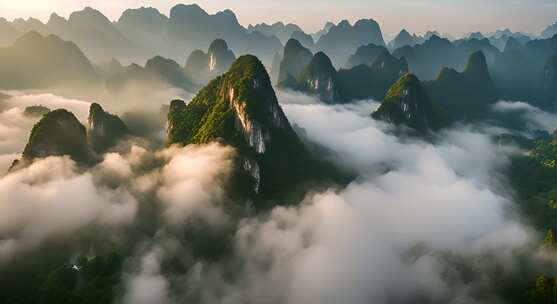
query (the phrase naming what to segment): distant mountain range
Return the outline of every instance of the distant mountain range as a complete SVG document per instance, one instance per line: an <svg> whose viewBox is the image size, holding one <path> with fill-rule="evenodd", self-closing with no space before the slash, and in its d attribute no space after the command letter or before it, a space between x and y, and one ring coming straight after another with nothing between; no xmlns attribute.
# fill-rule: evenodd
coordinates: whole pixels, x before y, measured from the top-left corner
<svg viewBox="0 0 557 304"><path fill-rule="evenodd" d="M452 42L434 35L422 44L408 45L397 49L391 54L385 45L368 44L358 47L348 58L344 68L337 69L329 54L320 51L315 54L295 39L290 39L283 50L275 50L274 69L278 69L276 84L280 87L297 90L318 96L328 103L348 102L353 100L373 98L382 99L390 86L403 74L411 72L427 83L426 88L434 90L430 95L441 104L449 99L455 101L466 97L480 103L491 103L496 98L530 101L543 108L554 108L550 88L555 86L547 76L553 65L551 59L557 52L557 36L547 39L531 40L523 44L514 38L509 38L504 50L500 51L485 38L481 40L474 38ZM33 30L15 41L12 46L0 48L0 69L11 72L0 75L0 89L24 89L58 87L105 87L112 91L121 89L129 82L138 81L145 85L162 84L195 92L209 81L225 72L236 58L227 41L216 39L210 45L207 51L194 50L183 66L169 58L158 56L148 59L144 66L133 64L125 66L115 59L95 66L85 55L75 43L63 40L54 35L44 36ZM480 67L489 78L488 87L473 85L488 78L466 77L473 54L481 52ZM456 102L452 107L453 112L461 104ZM469 114L479 107L468 108ZM459 89L455 90L455 83L459 83ZM481 92L484 97L478 95L473 92Z"/></svg>
<svg viewBox="0 0 557 304"><path fill-rule="evenodd" d="M459 120L469 121L475 119L486 116L489 112L489 107L496 103L500 95L493 82L489 72L486 59L483 52L477 51L470 56L466 67L463 72L459 72L454 69L445 67L440 72L436 80L425 82L426 90L433 101L450 114L450 116Z"/></svg>
<svg viewBox="0 0 557 304"><path fill-rule="evenodd" d="M360 48L350 57L353 67L339 70L335 68L331 59L323 52L317 52L314 56L311 51L301 45L297 40L292 39L287 42L284 52L284 57L280 65L278 87L300 91L317 96L326 103L344 103L359 99L367 99L371 98L382 99L388 88L402 75L408 72L408 66L405 60L393 57L385 47L370 44Z"/></svg>
<svg viewBox="0 0 557 304"><path fill-rule="evenodd" d="M358 47L372 43L376 45L386 45L379 24L371 19L361 19L352 24L345 19L337 24L328 22L317 33L305 33L300 26L290 23L258 24L245 27L240 24L235 14L230 10L224 10L211 15L196 4L187 5L179 4L171 9L168 16L149 6L125 10L117 21L111 21L99 11L89 7L72 13L67 19L53 13L45 24L36 18L16 19L10 22L0 17L0 45L10 45L20 36L33 30L43 34L54 34L63 39L76 43L90 59L95 61L110 60L113 56L121 62L142 64L148 59L159 55L182 63L193 50L207 48L211 42L217 39L224 39L236 55L255 54L269 66L275 53L292 37L314 52L323 51L330 57L336 67L342 67ZM433 36L443 36L435 31L429 31L421 37L404 29L387 45L391 51L400 48L424 43ZM466 39L479 39L488 38L493 45L502 49L508 38L512 37L523 43L532 38L527 34L511 32L507 29L488 34L476 33L469 34ZM543 31L540 38L550 38L557 33L557 24L553 24Z"/></svg>
<svg viewBox="0 0 557 304"><path fill-rule="evenodd" d="M541 35L549 38L534 39L526 34L513 32L507 29L488 34L472 33L463 39L453 40L442 38L438 32L431 31L420 37L403 29L389 44L385 43L379 24L371 19L361 19L352 24L345 20L337 24L327 23L319 33L307 34L298 25L280 23L255 25L244 28L230 9L211 15L195 5L175 5L167 16L152 8L127 9L115 23L95 9L88 8L72 13L67 20L53 13L46 25L34 18L9 21L0 18L0 43L9 45L0 48L0 69L11 72L0 75L0 89L35 89L64 86L69 87L95 86L113 91L121 89L128 83L138 81L145 85L162 84L194 92L227 70L238 56L247 53L257 56L271 71L272 78L278 87L293 89L318 96L328 103L346 102L366 98L382 99L391 85L409 71L423 81L433 100L442 105L453 93L453 102L464 96L491 103L495 96L511 100L525 100L544 108L555 108L551 99L552 77L548 77L553 66L552 58L557 54L557 36L552 36L556 25L549 26ZM468 94L480 89L475 78L466 76L470 61L477 52L481 52L484 74L489 76L488 86L481 89L485 96ZM461 104L455 103L451 113ZM137 63L126 62L135 58Z"/></svg>
<svg viewBox="0 0 557 304"><path fill-rule="evenodd" d="M545 29L543 30L541 34L541 38L550 38L557 34L557 21L556 23L549 26Z"/></svg>
<svg viewBox="0 0 557 304"><path fill-rule="evenodd" d="M444 37L439 32L435 31L427 31L423 36L419 36L415 34L411 34L404 28L393 40L389 42L388 46L391 50L395 50L402 47L407 46L412 46L423 43L428 40L433 36Z"/></svg>
<svg viewBox="0 0 557 304"><path fill-rule="evenodd" d="M493 63L495 54L499 52L497 48L491 45L488 39L479 40L475 38L465 40L454 43L444 38L434 35L422 44L418 44L414 46L405 46L394 51L393 55L399 58L404 57L408 62L411 71L417 75L420 79L425 80L435 79L441 69L445 67L451 67L460 70L464 68L469 56L476 51L482 51L488 59L488 62Z"/></svg>
<svg viewBox="0 0 557 304"><path fill-rule="evenodd" d="M194 92L210 80L226 71L235 59L235 55L228 47L224 40L218 39L212 42L207 53L199 50L192 52L188 61L182 66L174 60L160 56L156 56L148 59L145 65L132 64L125 66L115 59L95 65L85 55L76 44L62 39L54 35L44 36L34 30L20 37L11 47L0 47L0 69L12 72L0 74L0 89L33 89L64 88L101 90L105 88L111 91L116 91L133 81L140 82L144 85L166 85L183 89L187 91Z"/></svg>
<svg viewBox="0 0 557 304"><path fill-rule="evenodd" d="M8 45L13 42L13 38L32 30L45 34L55 34L63 39L72 41L79 45L87 56L95 61L108 60L114 57L124 62L144 62L149 58L159 55L178 61L184 61L187 55L196 49L206 49L213 40L221 38L226 40L237 54L253 53L266 60L271 60L275 50L282 47L280 40L274 36L267 36L256 31L252 32L240 25L234 13L229 10L222 11L213 15L209 14L197 5L186 5L180 4L172 8L169 16L164 15L154 8L147 8L129 9L124 12L117 22L112 22L100 12L89 7L71 14L67 20L53 13L46 24L34 19L17 19L11 23L4 20L0 20L0 41Z"/></svg>
<svg viewBox="0 0 557 304"><path fill-rule="evenodd" d="M276 36L280 40L282 44L286 44L286 43L292 36L294 32L303 32L303 30L297 25L291 23L285 24L281 22L277 22L270 25L264 23L253 25L250 24L248 27L248 32L258 32L267 36Z"/></svg>
<svg viewBox="0 0 557 304"><path fill-rule="evenodd" d="M65 41L54 35L44 36L33 30L16 40L13 46L0 48L0 71L0 87L4 89L21 89L46 87L58 85L73 86L99 81L98 76L93 66L77 45L72 42Z"/></svg>
<svg viewBox="0 0 557 304"><path fill-rule="evenodd" d="M12 23L0 18L0 45L11 45L17 37L33 30L45 35L53 34L65 40L72 41L78 45L89 58L95 61L105 61L114 58L127 63L133 62L142 63L155 56L161 56L181 62L195 49L206 49L211 42L217 39L224 39L229 45L232 51L239 55L248 53L256 55L269 65L275 52L279 49L292 37L298 39L305 45L315 51L326 51L337 65L342 65L353 52L361 45L372 43L381 45L385 44L379 25L373 20L359 20L352 25L346 20L337 24L327 23L321 31L310 35L305 33L299 26L292 24L284 24L280 22L270 25L265 24L251 25L246 28L239 24L235 14L228 9L211 15L195 4L189 5L178 4L171 9L168 17L156 9L145 7L125 10L117 21L112 22L99 11L89 7L71 14L68 19L52 14L47 23L31 18L26 20L16 19Z"/></svg>

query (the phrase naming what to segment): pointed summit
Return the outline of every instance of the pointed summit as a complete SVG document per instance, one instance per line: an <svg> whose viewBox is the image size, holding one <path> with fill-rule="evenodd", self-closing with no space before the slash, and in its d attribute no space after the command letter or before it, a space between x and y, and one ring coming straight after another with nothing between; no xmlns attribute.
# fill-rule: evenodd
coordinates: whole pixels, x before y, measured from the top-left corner
<svg viewBox="0 0 557 304"><path fill-rule="evenodd" d="M304 68L311 62L313 54L310 50L306 48L296 39L289 39L284 48L284 55L279 67L278 84L279 87L291 88L296 86L297 79L299 78Z"/></svg>
<svg viewBox="0 0 557 304"><path fill-rule="evenodd" d="M302 73L299 81L301 90L313 94L318 95L321 100L327 103L334 103L339 101L341 96L339 82L337 73L329 57L324 52L317 52L308 66L304 70Z"/></svg>
<svg viewBox="0 0 557 304"><path fill-rule="evenodd" d="M128 128L122 120L117 116L104 111L100 104L96 103L92 103L90 107L88 122L88 139L91 146L94 150L101 151L111 147L119 140L129 133Z"/></svg>
<svg viewBox="0 0 557 304"><path fill-rule="evenodd" d="M410 38L411 36L409 32L405 29L403 29L399 32L398 36L402 38Z"/></svg>
<svg viewBox="0 0 557 304"><path fill-rule="evenodd" d="M215 106L224 106L232 108L236 118L238 131L244 133L244 137L251 149L259 153L265 153L267 128L286 128L289 124L277 101L267 73L261 62L255 56L245 55L236 60L228 72L212 81L184 108L180 102L176 101L172 103L171 110L179 110L198 109ZM221 129L226 121L211 121L203 121L209 125L199 129L195 128L186 130L182 127L169 131L169 143L179 142L186 143L190 142L201 143L209 142L218 138L233 140L233 138L227 138L226 133L231 130ZM205 113L210 116L216 113ZM188 120L188 124L195 123Z"/></svg>
<svg viewBox="0 0 557 304"><path fill-rule="evenodd" d="M447 125L447 120L441 113L432 103L418 78L412 74L406 74L395 83L389 90L384 100L378 110L372 114L373 118L398 125L405 125L421 133L431 130L437 130Z"/></svg>
<svg viewBox="0 0 557 304"><path fill-rule="evenodd" d="M255 193L265 196L283 194L299 186L304 181L314 178L314 163L302 143L294 132L279 104L267 73L262 63L255 56L247 55L238 58L226 73L218 77L205 86L190 103L186 104L180 101L173 101L168 116L168 144L201 144L216 141L235 147L238 151L238 167L243 169L249 176L251 188Z"/></svg>
<svg viewBox="0 0 557 304"><path fill-rule="evenodd" d="M491 82L491 78L489 74L487 63L484 53L481 51L477 51L470 56L464 72L463 72L465 76L478 81Z"/></svg>
<svg viewBox="0 0 557 304"><path fill-rule="evenodd" d="M52 13L49 18L48 23L47 21L47 26L52 27L60 26L64 26L67 21L66 19L62 17L55 13Z"/></svg>
<svg viewBox="0 0 557 304"><path fill-rule="evenodd" d="M317 42L320 38L322 36L328 33L328 32L331 28L335 26L335 24L329 21L320 29L320 30L311 35L315 42Z"/></svg>
<svg viewBox="0 0 557 304"><path fill-rule="evenodd" d="M23 161L31 161L37 158L42 158L50 156L59 156L68 155L78 163L89 163L92 159L87 143L86 129L71 112L63 109L58 109L45 114L41 120L33 127L27 144L23 152Z"/></svg>
<svg viewBox="0 0 557 304"><path fill-rule="evenodd" d="M472 54L469 58L468 63L464 71L460 73L451 68L443 68L440 72L436 80L431 81L424 83L433 101L441 106L455 119L469 121L482 117L489 112L489 107L498 100L499 94L492 80L483 52L479 51Z"/></svg>
<svg viewBox="0 0 557 304"><path fill-rule="evenodd" d="M215 39L210 45L207 54L200 50L194 50L187 59L184 70L188 76L199 84L202 85L206 84L209 80L225 72L232 64L236 58L235 54L230 50L225 40L221 39Z"/></svg>
<svg viewBox="0 0 557 304"><path fill-rule="evenodd" d="M407 45L411 46L415 45L418 41L417 37L415 35L411 35L406 29L403 29L393 40L389 45L389 46L391 50L395 50L399 48Z"/></svg>
<svg viewBox="0 0 557 304"><path fill-rule="evenodd" d="M221 39L215 39L211 44L208 50L209 64L209 72L213 73L218 74L224 73L232 64L236 58L235 54L230 50L225 40Z"/></svg>

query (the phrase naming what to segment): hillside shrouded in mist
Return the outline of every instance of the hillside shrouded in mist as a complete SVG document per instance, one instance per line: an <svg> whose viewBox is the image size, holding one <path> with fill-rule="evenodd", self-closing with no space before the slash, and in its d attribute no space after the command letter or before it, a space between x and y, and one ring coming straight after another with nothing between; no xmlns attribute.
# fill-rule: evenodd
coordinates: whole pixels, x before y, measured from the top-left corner
<svg viewBox="0 0 557 304"><path fill-rule="evenodd" d="M528 33L506 29L465 34L435 27L424 33L412 32L410 9L421 15L435 0L422 7L396 1L400 7L398 34L391 35L392 23L383 24L385 10L355 19L351 15L323 21L319 30L306 31L306 24L282 22L243 24L245 7L236 12L210 4L171 4L167 14L155 0L147 8L118 2L110 10L102 0L97 7L86 7L67 14L12 19L21 6L0 5L15 10L0 14L0 51L0 303L91 303L160 304L188 303L349 304L380 303L557 303L557 284L557 31L551 21L543 32ZM365 3L311 1L317 11L369 11ZM278 19L287 3L272 5L277 13L268 15L268 0L248 11L261 14L259 20ZM518 4L491 3L482 14L512 16ZM554 7L540 2L523 15L526 19L538 9ZM479 17L470 17L468 22L484 29ZM465 10L469 5L451 8L449 16Z"/></svg>

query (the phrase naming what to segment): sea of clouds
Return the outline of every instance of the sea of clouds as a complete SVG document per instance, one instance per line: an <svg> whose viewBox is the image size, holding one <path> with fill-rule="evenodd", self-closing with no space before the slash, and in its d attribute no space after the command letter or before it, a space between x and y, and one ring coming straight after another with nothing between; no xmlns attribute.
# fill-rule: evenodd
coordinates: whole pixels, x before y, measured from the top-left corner
<svg viewBox="0 0 557 304"><path fill-rule="evenodd" d="M225 184L231 177L235 149L219 144L181 147L157 147L131 142L105 155L101 163L84 172L66 157L52 157L37 161L28 168L0 177L0 263L16 258L18 252L29 252L52 239L68 237L84 229L117 233L125 238L126 229L142 218L141 211L144 205L155 205L153 218L160 218L155 236L138 237L133 256L128 257L122 281L125 288L120 300L124 303L171 303L187 301L202 303L471 303L478 301L500 302L494 290L495 278L517 271L513 259L515 254L539 238L521 219L503 172L515 150L494 143L490 129L461 126L438 133L432 141L394 136L392 127L373 120L368 116L379 104L373 101L363 101L348 105L326 105L310 97L290 92L278 91L278 97L289 120L301 130L305 139L326 149L328 160L356 173L357 178L347 186L310 194L292 207L277 207L264 214L252 214L239 218L229 211L228 204L241 204L226 197ZM13 97L10 108L0 113L0 170L4 171L23 148L35 119L22 115L23 106L41 104L52 109L62 107L72 111L82 122L86 119L89 103L46 94ZM230 254L216 262L186 258L191 250L183 241L180 226L200 222L206 229L228 232L231 246ZM530 123L553 128L546 115L521 103L497 103L496 111L525 111L524 116ZM179 260L185 271L179 274L165 272L161 265L170 259ZM492 271L496 265L502 272Z"/></svg>

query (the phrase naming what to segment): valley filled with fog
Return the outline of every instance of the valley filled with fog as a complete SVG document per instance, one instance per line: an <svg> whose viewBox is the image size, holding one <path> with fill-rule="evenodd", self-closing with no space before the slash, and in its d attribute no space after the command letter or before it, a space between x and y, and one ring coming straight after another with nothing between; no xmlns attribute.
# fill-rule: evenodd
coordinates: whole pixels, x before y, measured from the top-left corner
<svg viewBox="0 0 557 304"><path fill-rule="evenodd" d="M432 31L419 36L405 30L388 42L374 19L326 24L320 32L306 33L295 24L241 25L230 9L210 15L197 5L176 5L167 16L152 8L131 8L113 22L92 7L74 13L67 19L54 14L47 23L34 19L0 20L0 287L0 303L290 303L554 303L557 296L557 147L557 25L550 26L541 34L502 31L472 34L458 38Z"/></svg>

